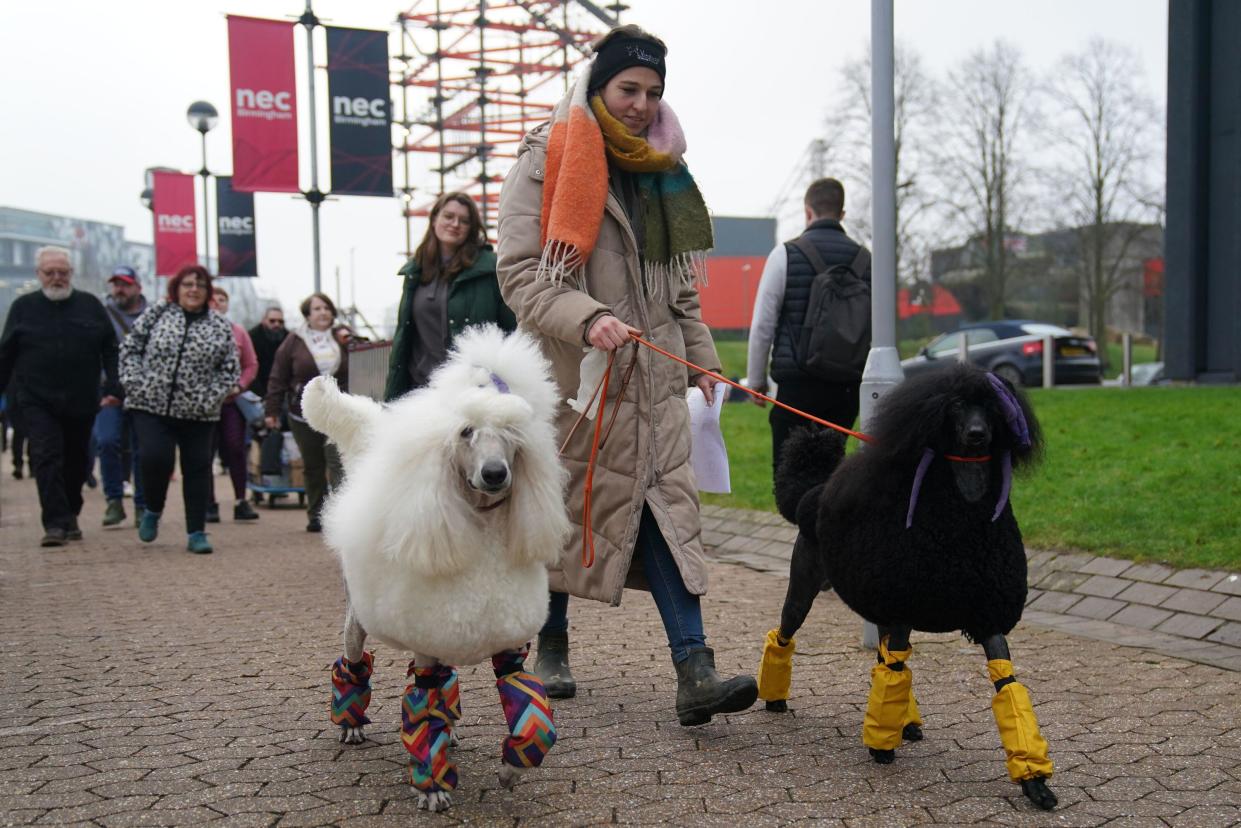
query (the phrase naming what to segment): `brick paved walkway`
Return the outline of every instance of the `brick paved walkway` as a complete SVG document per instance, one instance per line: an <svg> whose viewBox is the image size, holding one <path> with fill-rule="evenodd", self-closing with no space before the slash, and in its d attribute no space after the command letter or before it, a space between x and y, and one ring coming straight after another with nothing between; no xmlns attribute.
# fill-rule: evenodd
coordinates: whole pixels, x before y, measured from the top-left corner
<svg viewBox="0 0 1241 828"><path fill-rule="evenodd" d="M1029 554L1029 592L1023 622L1089 638L1137 647L1241 672L1241 573L1198 569L1175 570L1158 564L1142 564L1079 553L1034 551ZM714 547L717 559L786 577L796 528L773 513L708 506L703 509L704 540Z"/></svg>
<svg viewBox="0 0 1241 828"><path fill-rule="evenodd" d="M466 734L456 754L462 777L456 808L441 816L418 814L403 778L404 759L398 732L398 695L404 684L404 655L379 649L371 744L339 746L327 721L328 667L336 655L341 594L335 567L298 512L263 510L259 525L215 527L216 555L189 556L172 505L162 539L140 547L132 529L99 531L100 497L92 492L83 519L87 539L62 551L39 550L34 484L0 481L0 608L6 668L0 682L0 824L219 825L603 824L770 825L798 822L857 826L940 825L1219 826L1241 822L1241 710L1236 674L1199 663L1024 625L1011 636L1019 677L1029 686L1059 771L1053 783L1063 806L1051 814L1035 813L1005 777L981 653L953 635L915 636L914 670L928 739L901 750L893 766L871 764L858 737L872 656L857 649L858 623L831 594L822 597L801 636L791 715L754 710L690 730L677 726L673 710L674 675L650 597L631 592L620 610L576 601L572 633L580 696L555 707L562 738L546 764L511 793L499 789L494 775L503 725L489 670L463 670ZM784 578L715 562L706 618L722 669L753 671L762 637L778 616Z"/></svg>

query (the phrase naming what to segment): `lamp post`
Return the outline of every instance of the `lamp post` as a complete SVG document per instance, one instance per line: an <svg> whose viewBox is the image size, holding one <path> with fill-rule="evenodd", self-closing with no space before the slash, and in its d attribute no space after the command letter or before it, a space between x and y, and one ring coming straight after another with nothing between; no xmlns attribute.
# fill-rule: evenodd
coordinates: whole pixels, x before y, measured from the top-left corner
<svg viewBox="0 0 1241 828"><path fill-rule="evenodd" d="M186 114L188 124L200 133L202 152L202 166L198 174L202 176L203 192L203 214L204 242L203 265L210 268L210 216L208 203L209 170L207 165L206 142L206 134L216 126L219 120L218 112L213 105L205 101L195 101L188 108Z"/></svg>

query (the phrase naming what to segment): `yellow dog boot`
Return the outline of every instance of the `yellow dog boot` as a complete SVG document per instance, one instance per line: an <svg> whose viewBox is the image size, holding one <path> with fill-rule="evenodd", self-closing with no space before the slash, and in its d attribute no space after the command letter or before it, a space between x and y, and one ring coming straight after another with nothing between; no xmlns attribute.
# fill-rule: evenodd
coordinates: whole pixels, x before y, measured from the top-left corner
<svg viewBox="0 0 1241 828"><path fill-rule="evenodd" d="M880 764L890 764L895 758L895 750L903 740L916 741L922 738L920 712L912 692L912 672L905 663L912 654L912 647L903 650L889 651L887 636L879 643L879 663L872 668L870 693L863 728L863 742L868 748L873 759Z"/></svg>
<svg viewBox="0 0 1241 828"><path fill-rule="evenodd" d="M786 712L791 683L792 659L795 649L795 639L791 638L786 640L781 637L777 628L767 633L757 679L759 697L766 702L766 709L773 712Z"/></svg>
<svg viewBox="0 0 1241 828"><path fill-rule="evenodd" d="M1054 768L1048 754L1048 744L1041 734L1027 689L1014 678L1011 661L1006 659L994 659L987 662L989 677L997 690L992 702L992 709L1006 755L1006 766L1011 779L1021 784L1024 794L1038 807L1048 811L1056 806L1057 800L1044 781L1052 776Z"/></svg>

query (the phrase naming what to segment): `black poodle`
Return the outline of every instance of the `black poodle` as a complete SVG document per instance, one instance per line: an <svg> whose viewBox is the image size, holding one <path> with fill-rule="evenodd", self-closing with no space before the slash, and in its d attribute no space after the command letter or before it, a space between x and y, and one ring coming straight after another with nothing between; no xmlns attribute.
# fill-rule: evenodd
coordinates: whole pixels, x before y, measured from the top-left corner
<svg viewBox="0 0 1241 828"><path fill-rule="evenodd" d="M799 527L780 627L769 632L760 673L760 694L769 710L786 711L794 638L819 591L833 587L850 608L880 628L881 640L862 737L876 762L891 763L901 742L921 739L920 716L912 692L909 635L912 629L931 632L962 631L969 640L982 645L996 692L992 706L1008 758L1008 772L1035 805L1050 810L1058 801L1045 782L1053 770L1025 688L1014 680L1005 636L1021 618L1027 592L1026 559L1021 534L1009 502L1012 473L1036 462L1042 446L1038 424L1024 396L1002 379L973 365L952 365L906 381L882 398L870 427L872 442L845 458L841 434L804 429L786 441L774 487L780 513Z"/></svg>

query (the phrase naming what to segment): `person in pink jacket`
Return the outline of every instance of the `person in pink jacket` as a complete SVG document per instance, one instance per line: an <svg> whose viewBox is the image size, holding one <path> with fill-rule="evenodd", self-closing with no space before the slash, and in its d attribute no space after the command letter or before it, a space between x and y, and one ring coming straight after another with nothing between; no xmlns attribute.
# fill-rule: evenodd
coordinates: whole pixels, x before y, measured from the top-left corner
<svg viewBox="0 0 1241 828"><path fill-rule="evenodd" d="M241 374L237 385L224 400L215 440L222 461L227 468L233 485L235 500L233 515L235 521L255 521L260 517L246 499L246 421L235 400L254 380L258 371L258 360L252 341L246 330L239 325L230 321L241 364ZM217 286L213 288L212 308L222 316L227 316L229 305L229 294L222 288ZM206 517L207 522L220 522L219 509L214 490L214 474L210 489L211 495Z"/></svg>

